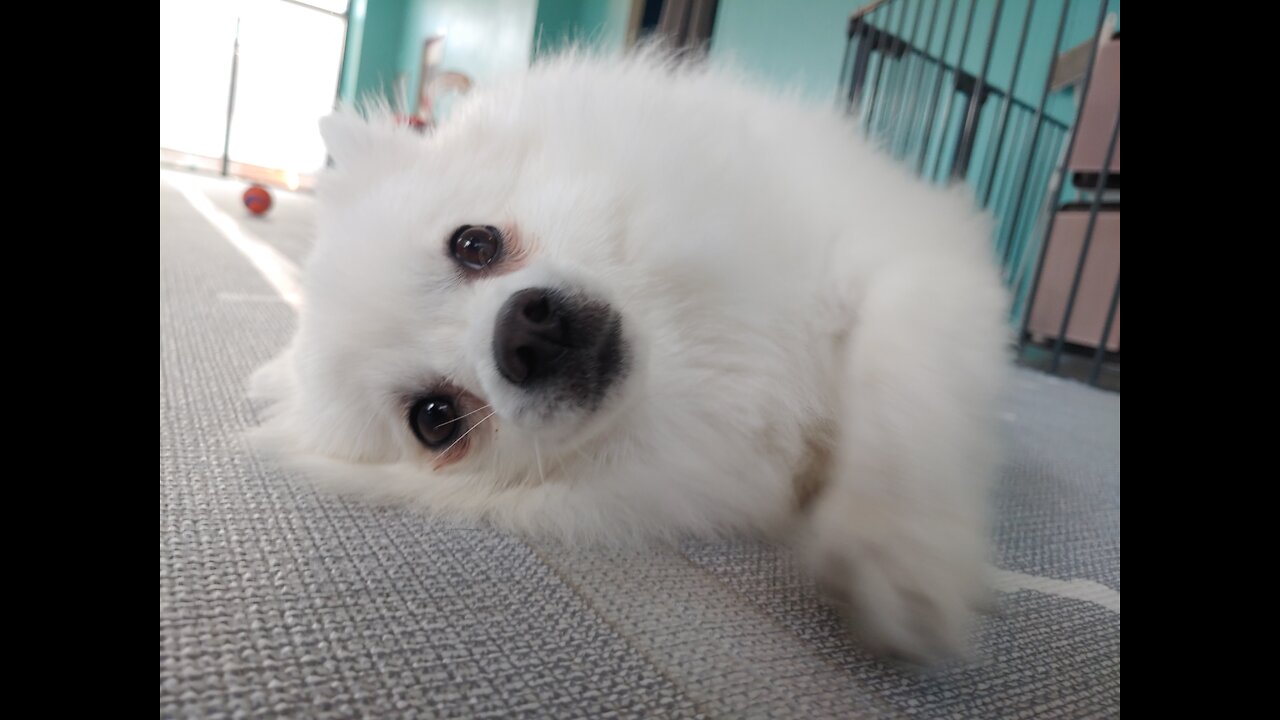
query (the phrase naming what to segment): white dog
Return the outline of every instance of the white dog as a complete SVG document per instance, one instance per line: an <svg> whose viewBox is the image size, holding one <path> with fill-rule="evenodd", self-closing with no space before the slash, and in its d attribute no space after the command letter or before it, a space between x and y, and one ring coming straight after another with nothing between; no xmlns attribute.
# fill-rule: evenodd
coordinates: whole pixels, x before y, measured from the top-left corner
<svg viewBox="0 0 1280 720"><path fill-rule="evenodd" d="M319 236L306 268L301 324L288 350L254 375L253 392L273 402L261 435L287 463L365 494L415 503L431 511L574 541L634 541L747 532L789 535L871 646L914 659L934 660L965 649L973 604L985 599L985 489L997 466L994 412L1007 366L1004 292L989 256L989 224L963 193L927 186L873 147L838 113L757 92L725 72L663 60L652 53L614 62L567 56L533 68L516 81L471 95L441 130L425 138L388 120L344 111L323 120L322 133L335 165L319 188Z"/></svg>

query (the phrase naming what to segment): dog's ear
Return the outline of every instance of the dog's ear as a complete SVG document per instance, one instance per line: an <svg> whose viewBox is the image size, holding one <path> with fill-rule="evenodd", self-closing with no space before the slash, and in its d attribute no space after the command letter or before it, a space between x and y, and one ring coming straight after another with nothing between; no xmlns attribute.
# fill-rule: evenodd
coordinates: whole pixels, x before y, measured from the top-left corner
<svg viewBox="0 0 1280 720"><path fill-rule="evenodd" d="M366 167L385 166L386 161L399 162L410 156L422 145L421 136L408 127L396 122L394 115L388 109L373 107L363 114L352 108L344 107L321 119L320 132L328 154L332 159L336 168L341 171L358 171Z"/></svg>

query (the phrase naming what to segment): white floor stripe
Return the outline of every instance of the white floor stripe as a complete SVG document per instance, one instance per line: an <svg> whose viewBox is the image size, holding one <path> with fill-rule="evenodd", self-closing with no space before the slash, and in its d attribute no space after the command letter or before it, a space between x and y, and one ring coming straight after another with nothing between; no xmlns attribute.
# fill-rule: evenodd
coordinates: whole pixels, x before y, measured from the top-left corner
<svg viewBox="0 0 1280 720"><path fill-rule="evenodd" d="M197 188L179 174L166 174L166 179L187 198L190 203L242 253L267 280L285 302L295 308L301 305L301 291L298 283L299 271L294 264L273 248L240 227L236 220L220 210ZM1115 612L1120 613L1120 592L1090 580L1078 579L1068 581L1031 575L995 568L993 572L998 591L1011 592L1029 590L1093 603ZM262 296L238 296L228 293L221 293L220 300L260 300Z"/></svg>
<svg viewBox="0 0 1280 720"><path fill-rule="evenodd" d="M161 176L183 195L192 206L239 251L246 257L286 303L295 308L302 305L302 295L299 280L300 274L297 266L274 248L242 228L236 220L217 207L191 180L176 173L166 173Z"/></svg>
<svg viewBox="0 0 1280 720"><path fill-rule="evenodd" d="M998 589L1005 592L1013 592L1019 590L1030 590L1093 603L1115 612L1120 613L1120 592L1093 581L1083 579L1063 580L1041 577L1000 569L994 569L995 580Z"/></svg>

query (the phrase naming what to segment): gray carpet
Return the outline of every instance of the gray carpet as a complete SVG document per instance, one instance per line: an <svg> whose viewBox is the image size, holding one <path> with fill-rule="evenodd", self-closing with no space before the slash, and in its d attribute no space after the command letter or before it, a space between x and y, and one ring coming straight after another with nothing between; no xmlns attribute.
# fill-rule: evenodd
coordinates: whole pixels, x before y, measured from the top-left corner
<svg viewBox="0 0 1280 720"><path fill-rule="evenodd" d="M774 549L750 543L692 544L660 551L605 552L531 543L488 529L444 524L402 511L365 507L317 493L303 479L279 472L251 453L239 435L258 410L243 395L244 378L285 344L295 317L250 263L162 175L160 193L160 717L165 718L272 717L337 718L370 717L722 718L769 717L1087 718L1120 715L1120 396L1024 371L1007 415L1012 451L998 491L997 564L1007 572L1000 614L984 620L976 663L931 676L914 676L878 662L849 642L793 561ZM265 220L250 220L236 205L243 185L199 178L195 186L246 229L298 263L309 237L310 198L277 192L277 206Z"/></svg>

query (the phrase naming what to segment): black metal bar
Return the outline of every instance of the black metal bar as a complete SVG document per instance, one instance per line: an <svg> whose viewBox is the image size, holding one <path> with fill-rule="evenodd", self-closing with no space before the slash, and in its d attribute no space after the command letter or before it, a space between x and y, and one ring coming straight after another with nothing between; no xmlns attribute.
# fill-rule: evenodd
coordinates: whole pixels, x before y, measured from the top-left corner
<svg viewBox="0 0 1280 720"><path fill-rule="evenodd" d="M1023 234L1012 236L1006 249L1008 259L1004 263L1006 279L1010 280L1010 287L1019 288L1023 280L1022 275L1026 269L1024 257L1028 243L1025 239L1037 231L1035 223L1052 200L1049 193L1057 158L1057 150L1061 147L1062 137L1067 133L1052 126L1044 126L1044 130L1049 139L1043 144L1044 150L1036 160L1030 175L1024 184L1035 183L1031 185L1035 190L1031 196L1044 198L1035 211L1019 218L1019 226L1026 225L1027 229ZM1019 228L1014 228L1016 234Z"/></svg>
<svg viewBox="0 0 1280 720"><path fill-rule="evenodd" d="M1035 224L1042 208L1034 208L1030 202L1024 202L1024 196L1042 197L1048 193L1053 177L1053 164L1057 159L1053 149L1061 146L1061 137L1065 132L1050 126L1041 126L1045 140L1039 142L1039 148L1030 168L1030 172L1018 183L1018 199L1014 208L1016 224L1011 226L1013 234L1003 239L1005 252L1001 257L1001 262L1006 268L1021 268L1021 252L1015 256L1014 251L1022 248L1017 244L1034 231L1034 227L1026 227ZM1033 143L1040 139L1032 138ZM1025 232L1019 230L1025 227Z"/></svg>
<svg viewBox="0 0 1280 720"><path fill-rule="evenodd" d="M1050 368L1050 372L1057 372L1065 342L1065 335L1074 306L1091 242L1106 186L1106 182L1120 133L1120 113L1118 107L1117 115L1102 168L1099 173L1090 209L1090 214L1081 248L1079 259L1076 267L1058 335L1055 341L1053 357Z"/></svg>
<svg viewBox="0 0 1280 720"><path fill-rule="evenodd" d="M898 53L901 42L901 31L905 23L909 0L898 0L896 5L901 8L896 29L888 27L892 21L886 22L887 40L885 47L881 54L882 68L880 97L881 101L878 108L878 121L872 128L878 133L882 129L886 112L886 105L893 101L892 88L892 83L895 77L898 63L892 61Z"/></svg>
<svg viewBox="0 0 1280 720"><path fill-rule="evenodd" d="M991 208L1003 219L997 229L995 241L996 255L1003 264L1006 250L1005 243L1011 225L1018 220L1013 197L1018 194L1018 183L1028 181L1012 171L998 174L999 189ZM1016 129L1009 147L1023 153L1029 141L1028 136L1032 122L1027 113L1018 113L1013 122ZM997 183L993 178L993 186Z"/></svg>
<svg viewBox="0 0 1280 720"><path fill-rule="evenodd" d="M857 30L859 36L849 83L849 90L846 105L846 113L859 96L864 86L869 65L873 43L872 34L874 27L860 17L857 21L859 24Z"/></svg>
<svg viewBox="0 0 1280 720"><path fill-rule="evenodd" d="M1079 103L1059 172L1058 184L1050 186L1049 210L1050 214L1038 252L1035 269L1018 335L1019 348L1024 346L1028 326L1043 270L1048 240L1054 228L1061 193L1066 184L1070 168L1071 155L1074 149L1079 123L1087 101L1103 26L1105 22L1108 0L1100 0L1098 15L1085 74L1082 80Z"/></svg>
<svg viewBox="0 0 1280 720"><path fill-rule="evenodd" d="M920 95L915 89L924 79L924 59L929 50L929 46L933 45L933 32L938 28L938 10L942 10L942 0L933 0L933 12L929 14L929 29L928 36L924 38L923 53L919 53L919 59L915 61L913 76L909 77L905 87L906 97L902 114L905 119L906 132L901 134L906 144L901 146L897 139L900 135L893 136L893 155L899 155L899 146L903 155L911 149L911 136L915 136L915 102ZM915 45L919 39L918 32L911 35L911 45ZM924 14L924 0L920 0L919 16ZM916 18L916 27L919 27L919 18Z"/></svg>
<svg viewBox="0 0 1280 720"><path fill-rule="evenodd" d="M994 193L994 200L992 204L987 207L990 215L994 215L997 218L994 236L991 241L994 243L999 236L999 232L1006 220L1002 210L1002 203L1007 199L1004 191L1008 186L1007 177L1001 176L998 183L998 187ZM1019 122L1015 119L1013 123L1013 131L1011 134L1016 137L1019 130Z"/></svg>
<svg viewBox="0 0 1280 720"><path fill-rule="evenodd" d="M1039 130L1045 116L1044 112L1051 89L1060 51L1060 47L1070 6L1070 0L1063 0L1063 3L1052 47L1052 54L1040 100L1035 111L1035 130L1031 137L1031 146L1024 157L1021 170L1018 177L1023 178L1021 182L1018 197L1013 206L1015 222L1011 224L1011 231L1016 231L1017 220L1021 214L1025 195L1032 163L1038 146L1040 135ZM1006 249L1002 262L1006 264L1009 260L1009 252L1013 246L1013 237L1006 239L1002 237L1000 243Z"/></svg>
<svg viewBox="0 0 1280 720"><path fill-rule="evenodd" d="M931 63L945 65L945 70L952 72L956 71L955 67L949 64L941 63L938 58L928 54L922 53L915 49L908 49L909 53ZM972 91L972 84L976 84L976 78L970 74L961 72L960 88L956 91L967 95ZM988 99L994 98L1002 100L1006 97L1006 92L996 87L987 84L984 88L983 95ZM1035 110L1034 106L1019 100L1015 95L1011 101L1014 109L1030 112ZM1066 124L1055 119L1051 116L1046 115L1044 121L1047 125L1053 125L1063 129L1068 128Z"/></svg>
<svg viewBox="0 0 1280 720"><path fill-rule="evenodd" d="M838 103L843 94L844 96L846 79L849 72L849 63L851 52L853 45L853 37L852 35L847 39L843 57L842 59L840 76L838 82L836 97Z"/></svg>
<svg viewBox="0 0 1280 720"><path fill-rule="evenodd" d="M972 94L961 132L956 158L953 164L952 177L963 179L967 173L974 137L976 136L980 109L983 99L983 92L992 59L1000 19L1002 15L1004 0L997 0L987 38L986 50L983 63Z"/></svg>
<svg viewBox="0 0 1280 720"><path fill-rule="evenodd" d="M351 28L350 23L351 4L349 1L347 5L347 10L340 14L332 13L343 20L343 35L342 48L340 59L337 85L335 92L335 101L341 100L341 96L343 77L346 69L346 65L348 48L348 37ZM328 13L331 11L321 11Z"/></svg>
<svg viewBox="0 0 1280 720"><path fill-rule="evenodd" d="M890 54L896 54L898 45L902 42L901 38L902 30L905 25L908 0L897 0L896 5L902 9L898 15L898 19L896 31L889 31L888 41L881 53L881 64L878 72L880 76L879 84L883 86L882 91L888 91L889 84L896 74L897 63L890 65ZM874 128L881 128L886 114L884 103L892 101L892 96L881 102L879 122L874 124ZM886 31L890 23L886 22ZM869 117L875 118L874 113Z"/></svg>
<svg viewBox="0 0 1280 720"><path fill-rule="evenodd" d="M1106 350L1106 343L1109 337L1117 309L1120 297L1120 274L1118 273L1101 337L1095 353L1089 377L1089 384L1096 386L1097 384Z"/></svg>
<svg viewBox="0 0 1280 720"><path fill-rule="evenodd" d="M990 207L995 215L1001 219L995 240L998 243L1005 225L1008 221L1009 202L1011 202L1013 193L1013 179L1008 172L999 174L999 191L994 193L995 199ZM1012 121L1010 146L1019 147L1024 141L1028 123L1025 114L1019 113ZM994 190L996 184L996 177L993 175L992 186Z"/></svg>
<svg viewBox="0 0 1280 720"><path fill-rule="evenodd" d="M924 41L916 54L918 58L916 65L916 76L911 85L912 90L906 114L908 123L902 149L902 158L914 167L914 158L920 132L925 122L921 109L931 96L931 78L929 71L928 54L934 43L940 18L942 0L935 0L934 7Z"/></svg>
<svg viewBox="0 0 1280 720"><path fill-rule="evenodd" d="M936 118L937 104L946 72L945 57L950 44L956 11L960 0L951 0L947 23L947 27L939 57L938 72L934 89L930 96L930 101L924 114L926 120L922 138L922 142L916 165L916 175L922 175L925 161L928 153L933 125Z"/></svg>
<svg viewBox="0 0 1280 720"><path fill-rule="evenodd" d="M993 149L989 154L990 173L981 203L983 207L987 206L990 200L991 190L1002 152L1002 147L1010 112L1025 51L1027 39L1033 13L1035 8L1034 4L1028 4L1014 60L1014 66L1010 80L1008 90L1001 108L998 128ZM978 176L981 183L984 172Z"/></svg>
<svg viewBox="0 0 1280 720"><path fill-rule="evenodd" d="M942 159L946 154L944 150L945 141L949 130L950 117L955 101L954 95L959 93L961 80L963 76L964 59L976 14L976 8L978 0L971 0L970 7L956 65L956 71L953 89L944 108L943 120L941 124L942 134L940 141L939 150L935 158L934 166L930 174L931 179L936 178L941 167Z"/></svg>
<svg viewBox="0 0 1280 720"><path fill-rule="evenodd" d="M846 79L850 70L849 66L851 53L857 31L859 20L851 17L848 25L846 44L842 60L840 73L836 95L836 102L840 102L840 97L844 94Z"/></svg>
<svg viewBox="0 0 1280 720"><path fill-rule="evenodd" d="M233 51L230 88L228 98L226 125L224 136L224 144L221 169L221 176L229 176L229 148L235 99L238 71L238 56L240 21L241 17L237 16L236 32L233 47Z"/></svg>
<svg viewBox="0 0 1280 720"><path fill-rule="evenodd" d="M871 79L871 85L867 92L869 98L865 102L864 132L869 135L871 131L871 122L874 112L875 101L879 91L880 79L886 59L886 54L884 50L888 33L885 29L875 27L877 36L871 51L880 50L880 61ZM886 29L892 19L892 4L886 4L883 8L883 18Z"/></svg>
<svg viewBox="0 0 1280 720"><path fill-rule="evenodd" d="M912 87L912 68L920 66L924 60L916 62L913 67L911 63L914 48L918 45L919 35L924 13L924 0L918 1L911 33L910 42L905 44L900 62L900 70L898 74L902 79L901 90L893 100L893 108L889 124L889 140L887 147L892 155L897 156L897 147L903 120L903 112ZM937 6L937 0L935 0L935 10ZM907 120L908 124L910 120L909 114Z"/></svg>

